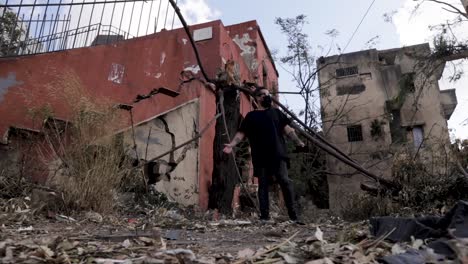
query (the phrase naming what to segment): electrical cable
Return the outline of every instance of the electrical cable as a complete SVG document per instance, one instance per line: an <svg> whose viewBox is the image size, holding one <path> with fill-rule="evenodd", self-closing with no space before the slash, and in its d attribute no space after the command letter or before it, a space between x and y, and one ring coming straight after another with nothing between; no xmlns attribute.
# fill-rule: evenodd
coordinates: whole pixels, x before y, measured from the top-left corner
<svg viewBox="0 0 468 264"><path fill-rule="evenodd" d="M356 28L348 41L346 45L341 53L342 54L344 53L347 48L357 32L362 24L364 20L368 14L372 7L376 1L377 0L373 0L366 11L357 27Z"/></svg>

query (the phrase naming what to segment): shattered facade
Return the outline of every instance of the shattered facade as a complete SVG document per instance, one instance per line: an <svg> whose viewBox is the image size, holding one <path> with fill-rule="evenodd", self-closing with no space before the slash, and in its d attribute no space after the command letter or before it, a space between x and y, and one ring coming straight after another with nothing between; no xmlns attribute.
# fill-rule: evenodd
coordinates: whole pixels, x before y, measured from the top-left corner
<svg viewBox="0 0 468 264"><path fill-rule="evenodd" d="M321 108L324 135L331 142L372 172L387 178L392 177L392 164L396 158L412 158L418 155L428 162L436 159L447 151L449 144L449 136L447 122L457 105L457 101L454 89L440 90L437 82L441 77L445 63L435 63L425 60L431 52L428 43L401 48L381 51L374 49L318 59L318 66L325 66L319 73ZM369 180L341 162L329 156L326 161L329 173L330 208L339 208L346 205L349 195L358 192L362 183L370 182Z"/></svg>
<svg viewBox="0 0 468 264"><path fill-rule="evenodd" d="M72 109L63 102L64 91L74 85L93 100L126 106L133 106L130 117L128 109L122 109L123 120L116 131L108 131L112 135L123 135L123 142L133 159L148 160L192 138L213 119L216 113L216 103L215 92L201 80L201 70L184 29L180 28L113 43L42 54L8 58L0 58L0 121L1 149L0 164L8 163L14 167L27 156L28 177L37 182L45 182L50 173L51 166L45 165L57 158L52 156L42 160L33 155L25 138L39 142L43 140L46 122L33 117L33 113L41 112L55 122L67 123ZM278 74L256 20L224 27L221 20L190 26L205 69L211 81L224 81L229 84L254 83L276 90ZM165 193L175 201L185 205L197 205L206 210L208 203L208 190L211 184L213 165L213 144L215 128L213 123L197 142L155 161L146 172L156 177L156 189ZM154 88L166 87L181 94L173 98L160 94L138 102L134 102L137 95L148 95ZM240 111L243 116L253 108L249 97L239 92Z"/></svg>

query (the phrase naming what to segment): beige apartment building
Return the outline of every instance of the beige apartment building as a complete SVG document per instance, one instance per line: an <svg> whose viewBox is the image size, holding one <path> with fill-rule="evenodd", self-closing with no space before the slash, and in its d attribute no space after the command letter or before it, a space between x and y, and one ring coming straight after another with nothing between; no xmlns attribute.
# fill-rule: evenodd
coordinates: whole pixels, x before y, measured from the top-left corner
<svg viewBox="0 0 468 264"><path fill-rule="evenodd" d="M326 138L365 167L376 174L387 178L392 177L392 164L396 158L411 158L418 156L427 161L435 159L434 153L446 152L450 143L447 122L457 105L457 101L454 89L440 90L438 82L442 75L445 62L427 60L431 50L427 43L408 47L380 51L373 49L318 59L318 67L324 67L319 73L321 108L323 131ZM330 195L330 208L340 209L349 200L349 196L359 192L361 184L370 181L351 168L331 157L326 157L329 174L328 179Z"/></svg>

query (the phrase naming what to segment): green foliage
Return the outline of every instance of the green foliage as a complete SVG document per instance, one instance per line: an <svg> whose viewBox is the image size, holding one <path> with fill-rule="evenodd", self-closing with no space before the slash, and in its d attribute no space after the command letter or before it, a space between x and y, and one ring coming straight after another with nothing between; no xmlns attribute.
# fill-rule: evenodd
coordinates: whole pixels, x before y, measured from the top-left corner
<svg viewBox="0 0 468 264"><path fill-rule="evenodd" d="M437 57L441 58L455 54L460 43L457 43L457 40L447 37L445 32L442 34L440 34L434 37L433 42L434 49L434 53Z"/></svg>
<svg viewBox="0 0 468 264"><path fill-rule="evenodd" d="M465 171L468 170L468 139L460 140L462 139L456 139L454 143L453 142L452 147L455 157L460 164L460 165Z"/></svg>
<svg viewBox="0 0 468 264"><path fill-rule="evenodd" d="M294 18L276 18L275 23L280 26L281 32L287 36L288 44L287 49L288 51L286 56L280 58L281 62L293 66L299 65L302 63L313 63L314 57L310 53L311 48L307 38L309 38L307 34L303 33L303 28L306 23L307 25L306 15L299 15Z"/></svg>
<svg viewBox="0 0 468 264"><path fill-rule="evenodd" d="M8 9L7 9L2 17L0 17L0 55L7 55L13 51L21 45L21 38L24 36L25 32L23 28L21 28L18 22L18 19L15 13Z"/></svg>
<svg viewBox="0 0 468 264"><path fill-rule="evenodd" d="M328 190L327 175L324 173L326 169L325 164L325 154L317 148L311 145L306 152L294 153L295 145L293 142L288 141L287 144L290 160L290 167L288 171L289 174L294 183L295 192L297 196L303 196L312 200L317 207L322 208L328 208Z"/></svg>
<svg viewBox="0 0 468 264"><path fill-rule="evenodd" d="M393 203L392 198L388 196L380 195L376 197L365 194L355 194L348 200L348 204L341 209L340 212L344 220L351 221L367 220L371 217L382 216L387 216L397 212L398 206L397 204Z"/></svg>
<svg viewBox="0 0 468 264"><path fill-rule="evenodd" d="M237 145L236 152L236 163L241 173L242 178L243 182L249 181L248 180L251 166L250 159L251 161L250 146L248 140L244 140Z"/></svg>
<svg viewBox="0 0 468 264"><path fill-rule="evenodd" d="M308 126L312 126L317 123L319 116L313 107L315 99L318 95L318 89L316 88L317 70L315 62L315 58L312 53L312 50L308 35L303 32L304 26L308 23L305 15L299 15L293 18L275 18L275 24L279 26L281 33L285 35L287 39L287 48L286 55L279 58L281 63L287 65L290 69L288 71L292 76L297 88L305 103L305 108L303 112L304 116L304 121ZM328 31L329 36L337 36L337 30Z"/></svg>
<svg viewBox="0 0 468 264"><path fill-rule="evenodd" d="M436 173L432 172L429 165L419 158L414 158L410 155L403 153L395 158L392 169L394 181L398 183L402 188L397 199L401 206L413 208L417 210L422 210L433 207L441 207L455 201L468 198L468 179L450 170L444 174ZM435 166L441 166L436 163Z"/></svg>
<svg viewBox="0 0 468 264"><path fill-rule="evenodd" d="M375 139L376 139L380 138L383 134L382 125L386 123L377 119L374 119L371 124L371 136Z"/></svg>
<svg viewBox="0 0 468 264"><path fill-rule="evenodd" d="M413 93L414 93L415 89L415 74L416 73L412 72L410 73L402 74L401 78L399 81L399 92L397 96L388 101L388 106L392 109L400 109L404 103L406 99L408 94Z"/></svg>

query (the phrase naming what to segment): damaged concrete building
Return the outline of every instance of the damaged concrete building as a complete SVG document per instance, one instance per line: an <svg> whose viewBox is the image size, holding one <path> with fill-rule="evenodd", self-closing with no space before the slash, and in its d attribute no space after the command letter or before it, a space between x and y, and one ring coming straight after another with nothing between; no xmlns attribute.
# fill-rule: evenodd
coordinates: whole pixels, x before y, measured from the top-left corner
<svg viewBox="0 0 468 264"><path fill-rule="evenodd" d="M72 109L63 100L65 93L76 94L72 89L76 88L96 101L109 102L121 108L124 119L116 131L109 131L110 134L120 134L131 155L141 160L149 160L194 137L213 120L217 109L215 92L212 87L203 82L194 51L183 27L107 44L22 56L0 58L0 162L3 169L25 162L22 166L27 169L26 175L36 182L45 182L51 173L49 164L54 157L50 156L47 161L40 158L30 149L31 143L26 137L38 141L42 140L47 122L38 119L31 113L46 112L48 119L56 123L68 123ZM258 24L254 21L228 26L224 26L221 21L213 21L189 27L201 56L201 60L210 79L216 81L227 77L231 82L240 85L243 81L277 89L278 74ZM158 175L156 187L174 201L184 205L196 205L205 210L208 205L208 190L211 184L213 168L213 143L215 135L215 127L213 123L197 142L155 161L153 173ZM175 97L158 95L136 102L137 95L149 95L163 86L180 94ZM251 98L242 93L237 93L241 116L252 110Z"/></svg>
<svg viewBox="0 0 468 264"><path fill-rule="evenodd" d="M465 9L465 10L468 15L468 0L461 0L462 4Z"/></svg>
<svg viewBox="0 0 468 264"><path fill-rule="evenodd" d="M321 108L324 135L331 142L375 174L388 178L392 177L392 163L403 153L409 158L419 155L428 162L438 158L437 153L444 154L450 144L447 123L457 104L457 100L454 89L440 90L438 82L442 75L445 62L432 62L425 60L431 52L428 43L388 50L373 49L322 58L317 61L319 67L324 67L319 73ZM351 168L329 156L327 160L330 200L330 208L340 208L346 204L350 196L359 192L361 183L365 183L369 180Z"/></svg>

